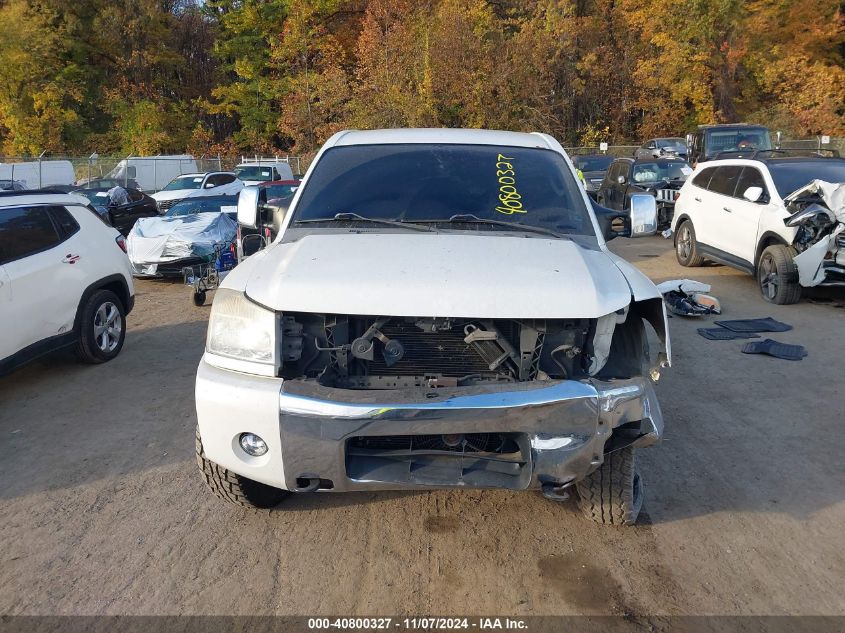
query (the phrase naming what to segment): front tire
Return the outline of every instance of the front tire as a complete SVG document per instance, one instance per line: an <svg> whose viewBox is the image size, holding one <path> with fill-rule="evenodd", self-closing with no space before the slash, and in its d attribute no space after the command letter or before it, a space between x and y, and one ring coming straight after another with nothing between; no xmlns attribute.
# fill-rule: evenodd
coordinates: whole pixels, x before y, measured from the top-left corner
<svg viewBox="0 0 845 633"><path fill-rule="evenodd" d="M79 337L75 350L78 357L81 361L91 364L97 364L109 361L116 357L121 350L125 339L125 309L120 299L113 292L106 290L98 290L93 293L81 308L79 326Z"/></svg>
<svg viewBox="0 0 845 633"><path fill-rule="evenodd" d="M210 490L219 498L227 502L244 507L258 509L268 509L276 506L286 497L290 495L289 491L276 488L250 479L232 472L206 459L198 426L195 435L195 443L196 461L203 479Z"/></svg>
<svg viewBox="0 0 845 633"><path fill-rule="evenodd" d="M579 507L591 519L597 523L611 525L633 525L636 521L643 503L643 484L642 479L636 467L635 450L632 446L605 455L603 464L584 479L576 483Z"/></svg>
<svg viewBox="0 0 845 633"><path fill-rule="evenodd" d="M690 220L684 220L677 229L675 240L675 247L676 257L679 264L685 267L697 267L702 265L704 260L698 252L698 248L694 228Z"/></svg>
<svg viewBox="0 0 845 633"><path fill-rule="evenodd" d="M765 300L775 304L783 305L796 303L800 300L802 289L798 281L798 270L794 260L796 253L794 248L778 244L767 247L762 253L757 266L757 277L762 296Z"/></svg>

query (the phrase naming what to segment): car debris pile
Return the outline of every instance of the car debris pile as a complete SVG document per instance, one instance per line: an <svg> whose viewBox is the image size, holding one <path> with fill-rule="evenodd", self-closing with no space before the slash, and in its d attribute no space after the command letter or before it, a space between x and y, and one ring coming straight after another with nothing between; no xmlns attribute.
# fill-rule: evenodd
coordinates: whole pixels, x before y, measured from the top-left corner
<svg viewBox="0 0 845 633"><path fill-rule="evenodd" d="M686 316L697 317L712 314L721 315L721 305L717 298L707 294L712 287L708 284L687 279L671 280L658 284L657 288L663 296L667 309L673 314L680 316Z"/></svg>
<svg viewBox="0 0 845 633"><path fill-rule="evenodd" d="M787 208L794 214L784 220L786 226L799 228L792 245L798 253L793 260L798 269L799 283L805 287L817 286L827 278L834 278L845 283L845 236L842 235L845 230L845 183L834 184L820 180L814 180L786 197Z"/></svg>

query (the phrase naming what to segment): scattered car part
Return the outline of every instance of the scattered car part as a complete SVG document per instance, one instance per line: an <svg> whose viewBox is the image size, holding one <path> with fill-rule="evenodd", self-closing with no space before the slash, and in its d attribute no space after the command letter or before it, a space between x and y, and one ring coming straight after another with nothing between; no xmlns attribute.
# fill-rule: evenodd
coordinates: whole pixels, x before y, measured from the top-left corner
<svg viewBox="0 0 845 633"><path fill-rule="evenodd" d="M801 345L787 344L778 342L772 339L765 339L761 341L755 341L747 343L741 349L742 353L749 354L763 354L787 360L799 361L808 355L807 350Z"/></svg>
<svg viewBox="0 0 845 633"><path fill-rule="evenodd" d="M687 279L662 282L657 287L662 294L668 310L674 314L681 316L702 316L710 314L721 314L720 302L715 297L703 293L709 292L711 285Z"/></svg>
<svg viewBox="0 0 845 633"><path fill-rule="evenodd" d="M729 340L755 338L759 338L759 334L748 332L737 332L721 327L715 328L698 328L697 330L698 334L707 339L712 340Z"/></svg>
<svg viewBox="0 0 845 633"><path fill-rule="evenodd" d="M752 332L783 332L791 330L793 326L777 321L770 317L765 318L737 320L719 321L715 321L715 324L735 332L745 333Z"/></svg>

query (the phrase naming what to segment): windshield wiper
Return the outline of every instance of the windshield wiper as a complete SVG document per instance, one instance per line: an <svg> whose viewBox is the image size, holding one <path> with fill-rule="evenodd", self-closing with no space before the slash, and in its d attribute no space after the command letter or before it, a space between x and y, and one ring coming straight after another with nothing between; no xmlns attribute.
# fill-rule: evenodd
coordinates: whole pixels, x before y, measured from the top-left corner
<svg viewBox="0 0 845 633"><path fill-rule="evenodd" d="M567 238L567 236L549 229L510 221L481 218L476 215L469 213L454 214L446 220L436 220L433 222L447 222L451 223L464 222L468 222L499 226L504 226L509 228L542 234L558 238Z"/></svg>
<svg viewBox="0 0 845 633"><path fill-rule="evenodd" d="M340 212L335 214L332 218L317 218L302 220L297 220L296 224L305 223L341 221L355 221L394 226L421 231L436 232L435 228L411 222L376 218L369 218L353 212Z"/></svg>

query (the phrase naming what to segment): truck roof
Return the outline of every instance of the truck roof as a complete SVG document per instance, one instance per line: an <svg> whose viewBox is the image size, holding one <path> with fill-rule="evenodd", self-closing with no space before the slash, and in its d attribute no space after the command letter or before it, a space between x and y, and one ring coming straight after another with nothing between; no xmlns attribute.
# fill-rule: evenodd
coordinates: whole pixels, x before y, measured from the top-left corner
<svg viewBox="0 0 845 633"><path fill-rule="evenodd" d="M729 124L708 124L698 125L699 130L713 129L728 128L758 128L767 129L765 125L760 124L742 123L731 123Z"/></svg>
<svg viewBox="0 0 845 633"><path fill-rule="evenodd" d="M545 136L537 133L527 133L506 131L475 129L413 128L403 129L349 130L338 133L334 138L333 146L430 143L494 145L525 147L537 147L554 149Z"/></svg>

